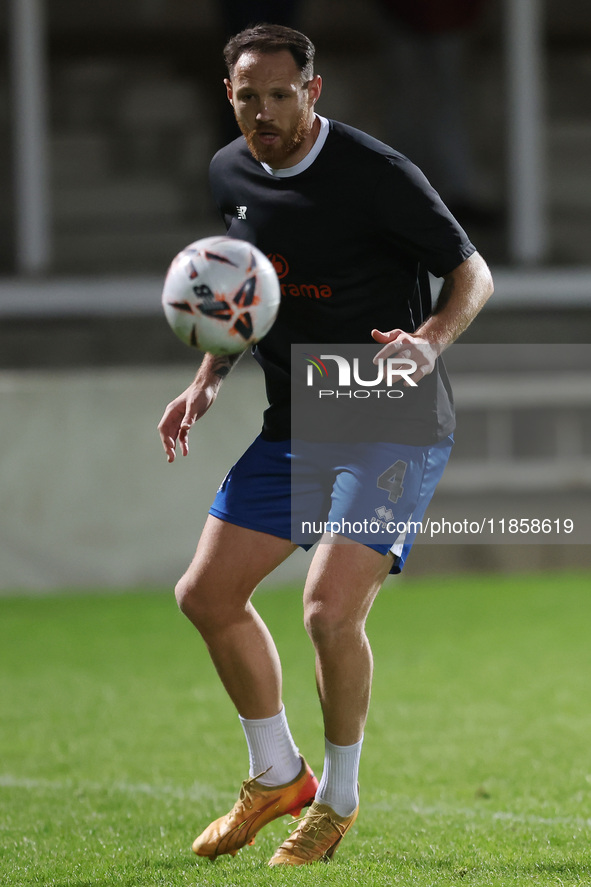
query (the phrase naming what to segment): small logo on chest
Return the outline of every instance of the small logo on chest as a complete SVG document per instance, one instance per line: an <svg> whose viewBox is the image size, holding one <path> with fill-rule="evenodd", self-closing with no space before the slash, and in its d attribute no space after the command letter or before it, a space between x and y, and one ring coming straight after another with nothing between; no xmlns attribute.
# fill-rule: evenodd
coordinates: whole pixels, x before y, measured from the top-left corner
<svg viewBox="0 0 591 887"><path fill-rule="evenodd" d="M236 208L237 216L238 220L245 220L246 218L247 210L247 206L243 205L237 205Z"/></svg>

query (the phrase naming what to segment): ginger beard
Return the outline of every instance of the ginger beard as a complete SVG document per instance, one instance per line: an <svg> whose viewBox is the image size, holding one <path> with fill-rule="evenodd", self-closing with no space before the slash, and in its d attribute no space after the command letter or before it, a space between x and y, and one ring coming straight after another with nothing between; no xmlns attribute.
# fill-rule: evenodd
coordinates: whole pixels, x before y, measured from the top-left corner
<svg viewBox="0 0 591 887"><path fill-rule="evenodd" d="M313 127L314 117L304 108L300 115L291 128L287 133L283 133L272 126L262 123L251 129L242 122L235 112L235 117L249 149L256 160L273 168L291 157L299 148L309 135ZM263 133L272 133L278 137L278 141L271 145L264 145L257 136Z"/></svg>

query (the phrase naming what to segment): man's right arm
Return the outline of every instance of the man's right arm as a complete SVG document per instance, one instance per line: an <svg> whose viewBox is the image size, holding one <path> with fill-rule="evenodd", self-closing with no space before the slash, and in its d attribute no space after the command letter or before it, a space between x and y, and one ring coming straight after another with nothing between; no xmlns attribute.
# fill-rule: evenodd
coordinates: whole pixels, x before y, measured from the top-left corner
<svg viewBox="0 0 591 887"><path fill-rule="evenodd" d="M204 357L195 379L184 392L168 404L158 426L160 436L169 464L175 460L177 440L183 456L189 453L188 438L190 429L195 422L205 414L216 398L221 384L241 355L215 355L207 353Z"/></svg>

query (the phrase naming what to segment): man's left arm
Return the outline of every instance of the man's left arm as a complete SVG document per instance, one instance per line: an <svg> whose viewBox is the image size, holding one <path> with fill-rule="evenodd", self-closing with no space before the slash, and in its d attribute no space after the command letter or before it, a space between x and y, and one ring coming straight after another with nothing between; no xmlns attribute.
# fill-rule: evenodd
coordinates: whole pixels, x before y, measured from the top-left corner
<svg viewBox="0 0 591 887"><path fill-rule="evenodd" d="M474 319L493 292L493 282L489 268L479 253L475 252L452 271L444 276L444 282L432 314L413 334L397 329L386 332L372 330L373 339L384 346L374 358L374 362L393 355L414 360L417 364L417 371L410 377L415 383L433 370L436 359L443 350L455 341Z"/></svg>

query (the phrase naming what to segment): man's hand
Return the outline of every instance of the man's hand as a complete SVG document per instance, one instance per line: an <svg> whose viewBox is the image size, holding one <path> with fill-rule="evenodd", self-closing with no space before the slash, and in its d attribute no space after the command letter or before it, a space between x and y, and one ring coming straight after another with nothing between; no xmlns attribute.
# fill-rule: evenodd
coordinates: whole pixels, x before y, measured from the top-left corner
<svg viewBox="0 0 591 887"><path fill-rule="evenodd" d="M438 346L431 343L424 337L417 333L410 334L399 329L385 332L374 329L371 335L376 341L384 346L376 355L373 360L374 365L381 359L385 359L392 356L412 360L416 363L418 369L408 378L417 383L425 376L433 371L437 357L442 349ZM403 383L408 387L408 382Z"/></svg>
<svg viewBox="0 0 591 887"><path fill-rule="evenodd" d="M189 454L188 437L190 429L195 422L205 414L217 396L217 386L211 385L204 387L195 380L182 394L167 405L158 427L159 434L169 463L175 460L177 440L183 457Z"/></svg>
<svg viewBox="0 0 591 887"><path fill-rule="evenodd" d="M433 371L437 357L465 330L493 292L493 283L489 269L480 255L476 252L444 277L444 282L432 313L413 334L397 329L387 332L372 330L372 337L384 346L374 358L374 362L393 355L415 361L418 369L409 378L416 382Z"/></svg>
<svg viewBox="0 0 591 887"><path fill-rule="evenodd" d="M193 424L206 413L216 398L221 385L233 366L241 358L241 353L229 355L215 355L207 353L204 357L194 382L178 397L167 405L158 427L159 433L169 464L175 460L177 440L183 456L189 455L188 436Z"/></svg>

